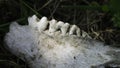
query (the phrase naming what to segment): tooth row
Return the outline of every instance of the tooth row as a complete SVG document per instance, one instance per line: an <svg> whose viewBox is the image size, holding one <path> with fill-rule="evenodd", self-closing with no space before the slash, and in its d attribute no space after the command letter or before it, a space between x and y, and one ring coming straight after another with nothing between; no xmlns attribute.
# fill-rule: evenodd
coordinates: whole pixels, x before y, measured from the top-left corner
<svg viewBox="0 0 120 68"><path fill-rule="evenodd" d="M49 30L47 30L51 33L53 33L57 31L57 30L61 30L61 33L63 36L69 34L70 35L74 35L74 32L79 38L81 36L79 27L78 27L75 25L70 25L69 23L65 23L61 21L58 21L58 22L54 19L53 19L50 21L47 20L47 17L43 17L39 20L36 15L32 15L34 16L28 18L29 26L36 28L40 31L40 32L45 30L47 27L49 23ZM84 37L89 34L86 34L84 31L82 36Z"/></svg>

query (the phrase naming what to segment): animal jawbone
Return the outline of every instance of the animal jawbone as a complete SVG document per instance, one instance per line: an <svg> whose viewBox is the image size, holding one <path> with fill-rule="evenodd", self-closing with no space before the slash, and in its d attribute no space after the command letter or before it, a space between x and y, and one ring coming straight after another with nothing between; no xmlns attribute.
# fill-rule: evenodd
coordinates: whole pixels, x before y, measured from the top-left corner
<svg viewBox="0 0 120 68"><path fill-rule="evenodd" d="M48 21L46 17L43 17L39 20L36 15L32 15L34 16L28 18L28 23L30 24L22 26L14 22L10 25L10 31L6 34L5 39L5 43L6 41L9 50L15 55L19 57L23 60L28 63L28 65L32 68L90 68L91 66L101 64L109 61L114 60L114 57L108 54L108 52L112 51L116 53L120 49L114 49L108 46L104 46L104 44L103 43L92 40L92 39L85 31L81 31L81 30L78 26L74 25L70 25L69 23L65 23L61 21L58 21L54 19ZM82 36L81 34L80 32L82 32ZM48 29L46 28L49 27Z"/></svg>

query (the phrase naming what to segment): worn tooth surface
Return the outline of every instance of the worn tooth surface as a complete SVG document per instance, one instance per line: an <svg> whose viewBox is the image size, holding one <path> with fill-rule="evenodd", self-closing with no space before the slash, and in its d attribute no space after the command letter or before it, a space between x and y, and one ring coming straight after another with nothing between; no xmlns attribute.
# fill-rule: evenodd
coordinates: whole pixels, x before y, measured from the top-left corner
<svg viewBox="0 0 120 68"><path fill-rule="evenodd" d="M36 27L37 17L36 15L31 16L33 17L28 17L29 26Z"/></svg>
<svg viewBox="0 0 120 68"><path fill-rule="evenodd" d="M47 28L48 22L47 17L42 17L40 21L38 22L37 23L37 27L39 31L43 31Z"/></svg>
<svg viewBox="0 0 120 68"><path fill-rule="evenodd" d="M72 25L69 32L70 35L73 35L76 30L77 25L76 27L76 25Z"/></svg>
<svg viewBox="0 0 120 68"><path fill-rule="evenodd" d="M57 21L55 19L51 19L53 20L49 21L49 32L55 32L56 30L56 25Z"/></svg>
<svg viewBox="0 0 120 68"><path fill-rule="evenodd" d="M77 36L80 37L80 29L81 28L77 27L76 32Z"/></svg>
<svg viewBox="0 0 120 68"><path fill-rule="evenodd" d="M64 24L64 22L60 21L58 21L56 27L56 29L60 29Z"/></svg>
<svg viewBox="0 0 120 68"><path fill-rule="evenodd" d="M33 23L37 22L37 18L39 18L35 15L32 16Z"/></svg>
<svg viewBox="0 0 120 68"><path fill-rule="evenodd" d="M68 29L70 25L69 23L65 23L61 28L62 35L66 35Z"/></svg>
<svg viewBox="0 0 120 68"><path fill-rule="evenodd" d="M72 25L70 28L69 35L70 33L70 35L74 33L75 29L75 25Z"/></svg>

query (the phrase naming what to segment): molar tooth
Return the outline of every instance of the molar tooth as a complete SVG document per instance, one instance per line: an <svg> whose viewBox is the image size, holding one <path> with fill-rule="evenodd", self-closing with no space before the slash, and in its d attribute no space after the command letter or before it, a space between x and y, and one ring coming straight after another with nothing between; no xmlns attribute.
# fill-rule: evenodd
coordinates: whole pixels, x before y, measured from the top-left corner
<svg viewBox="0 0 120 68"><path fill-rule="evenodd" d="M66 35L68 29L70 25L69 23L65 23L61 28L62 35Z"/></svg>
<svg viewBox="0 0 120 68"><path fill-rule="evenodd" d="M37 23L37 27L39 31L43 31L47 28L48 22L47 17L42 17L40 21L38 22Z"/></svg>
<svg viewBox="0 0 120 68"><path fill-rule="evenodd" d="M36 27L37 17L36 15L31 16L33 17L28 17L28 22L31 27Z"/></svg>
<svg viewBox="0 0 120 68"><path fill-rule="evenodd" d="M37 18L38 19L36 15L33 15L32 17L33 23L37 22Z"/></svg>
<svg viewBox="0 0 120 68"><path fill-rule="evenodd" d="M70 34L74 34L74 31L79 38L80 36L80 31L79 27L75 26L77 25L72 25L70 29L70 30L69 34L72 35Z"/></svg>
<svg viewBox="0 0 120 68"><path fill-rule="evenodd" d="M59 21L56 26L56 29L61 29L61 28L64 24L64 22L60 21Z"/></svg>
<svg viewBox="0 0 120 68"><path fill-rule="evenodd" d="M76 27L76 25L72 25L69 32L70 35L73 35L76 30L77 25Z"/></svg>
<svg viewBox="0 0 120 68"><path fill-rule="evenodd" d="M49 21L49 32L55 32L56 30L56 25L57 21L55 19L51 19L53 20Z"/></svg>
<svg viewBox="0 0 120 68"><path fill-rule="evenodd" d="M77 27L76 33L78 37L82 36L80 34L80 29L81 28Z"/></svg>

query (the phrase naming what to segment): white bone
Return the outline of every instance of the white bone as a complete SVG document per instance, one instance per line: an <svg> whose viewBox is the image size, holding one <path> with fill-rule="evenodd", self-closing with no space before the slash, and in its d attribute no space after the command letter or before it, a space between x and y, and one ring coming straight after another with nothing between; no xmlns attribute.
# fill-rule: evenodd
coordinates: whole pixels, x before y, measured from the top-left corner
<svg viewBox="0 0 120 68"><path fill-rule="evenodd" d="M64 22L60 21L58 21L56 27L56 29L60 29L64 24Z"/></svg>
<svg viewBox="0 0 120 68"><path fill-rule="evenodd" d="M42 17L40 21L38 22L37 23L37 27L39 31L43 31L47 28L48 22L47 17Z"/></svg>
<svg viewBox="0 0 120 68"><path fill-rule="evenodd" d="M70 29L70 30L69 34L71 35L75 34L73 33L75 32L79 38L80 36L80 31L79 27L75 26L77 25L72 25Z"/></svg>
<svg viewBox="0 0 120 68"><path fill-rule="evenodd" d="M53 20L49 21L49 32L55 32L56 30L56 25L57 21L55 19L51 19Z"/></svg>
<svg viewBox="0 0 120 68"><path fill-rule="evenodd" d="M37 17L36 15L31 16L33 17L28 17L28 20L29 26L34 27L36 27Z"/></svg>
<svg viewBox="0 0 120 68"><path fill-rule="evenodd" d="M70 29L69 34L71 35L75 32L76 28L76 25L72 25Z"/></svg>
<svg viewBox="0 0 120 68"><path fill-rule="evenodd" d="M93 66L100 65L107 62L111 61L120 59L120 54L119 56L120 50L119 48L117 48L108 46L101 42L100 42L93 40L80 38L70 35L72 36L64 36L64 37L59 34L57 31L52 33L54 34L50 36L49 37L49 32L43 31L45 32L41 32L41 34L37 33L40 31L36 30L28 26L22 26L14 22L15 23L11 23L9 33L6 34L5 39L4 39L7 45L6 47L8 47L9 51L26 62L30 68L90 68ZM51 30L49 31L54 31L56 30L56 24L57 21L53 19L54 20L49 21ZM76 25L72 25L71 29L70 27L70 33L68 34L73 34L74 32L79 33L79 30L77 26ZM33 25L31 24L37 23L36 16L34 16L29 18L28 19L32 27ZM66 33L67 29L69 26L69 24L65 23L61 28L62 33ZM86 37L86 34L83 30L83 36L85 35ZM45 25L41 24L44 26L46 27L46 23ZM43 20L42 20L42 22L46 22ZM57 33L55 37L55 35L54 35L57 32ZM41 22L39 23L40 25L41 23ZM35 31L39 31L37 32Z"/></svg>
<svg viewBox="0 0 120 68"><path fill-rule="evenodd" d="M77 27L76 33L78 37L82 36L80 34L80 29L81 28Z"/></svg>
<svg viewBox="0 0 120 68"><path fill-rule="evenodd" d="M65 23L61 28L61 31L63 36L66 35L68 29L70 25L69 23Z"/></svg>

